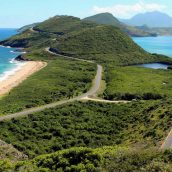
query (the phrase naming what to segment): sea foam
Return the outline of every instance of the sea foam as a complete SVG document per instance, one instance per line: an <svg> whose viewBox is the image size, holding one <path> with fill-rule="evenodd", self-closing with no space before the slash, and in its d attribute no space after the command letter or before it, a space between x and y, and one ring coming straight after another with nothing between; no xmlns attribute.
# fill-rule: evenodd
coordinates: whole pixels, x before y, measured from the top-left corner
<svg viewBox="0 0 172 172"><path fill-rule="evenodd" d="M13 64L15 65L8 70L3 72L0 76L0 81L3 81L7 79L11 76L12 76L23 67L26 63L27 62L22 62L15 60L15 58L14 58L9 61L12 65Z"/></svg>

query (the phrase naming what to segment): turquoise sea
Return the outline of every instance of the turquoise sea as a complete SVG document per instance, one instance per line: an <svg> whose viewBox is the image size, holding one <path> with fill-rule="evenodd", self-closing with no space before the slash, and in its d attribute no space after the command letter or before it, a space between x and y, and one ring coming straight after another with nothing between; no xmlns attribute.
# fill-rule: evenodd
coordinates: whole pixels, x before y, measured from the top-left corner
<svg viewBox="0 0 172 172"><path fill-rule="evenodd" d="M19 52L15 52L16 49L8 47L4 47L0 46L0 80L3 80L4 79L16 71L20 66L20 62L17 62L13 59L16 57L20 54ZM17 30L15 29L0 29L0 40L3 40L11 36L16 34L17 32Z"/></svg>
<svg viewBox="0 0 172 172"><path fill-rule="evenodd" d="M140 46L147 51L151 53L157 53L166 55L172 57L172 36L162 36L158 37L134 37L133 40ZM0 46L0 80L2 80L12 74L22 65L21 62L17 62L14 60L20 53L15 51L16 49L8 47L4 47ZM3 40L16 34L17 34L17 30L15 29L0 29L0 40ZM157 68L167 68L167 66L162 65L155 63L157 64L145 65L141 65L145 67Z"/></svg>
<svg viewBox="0 0 172 172"><path fill-rule="evenodd" d="M157 37L133 37L133 40L144 49L149 52L152 53L156 53L166 55L172 57L172 36L161 36Z"/></svg>

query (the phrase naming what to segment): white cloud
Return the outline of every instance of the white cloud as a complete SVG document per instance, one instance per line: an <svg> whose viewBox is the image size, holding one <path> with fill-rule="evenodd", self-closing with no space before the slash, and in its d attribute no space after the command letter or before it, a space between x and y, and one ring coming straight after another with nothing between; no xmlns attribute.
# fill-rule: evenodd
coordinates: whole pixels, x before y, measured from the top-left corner
<svg viewBox="0 0 172 172"><path fill-rule="evenodd" d="M156 3L146 3L142 0L132 5L129 5L117 4L113 6L109 7L101 7L95 6L93 9L93 13L96 14L105 12L109 12L113 14L115 16L121 18L128 18L138 13L148 12L153 11L163 11L166 7L166 6Z"/></svg>

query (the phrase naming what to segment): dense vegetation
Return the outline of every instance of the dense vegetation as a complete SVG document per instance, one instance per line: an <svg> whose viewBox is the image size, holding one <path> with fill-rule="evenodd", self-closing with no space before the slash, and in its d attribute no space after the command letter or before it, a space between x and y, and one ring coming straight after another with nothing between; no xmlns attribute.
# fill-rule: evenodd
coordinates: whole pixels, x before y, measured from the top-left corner
<svg viewBox="0 0 172 172"><path fill-rule="evenodd" d="M75 103L47 110L33 115L31 113L28 117L16 119L9 121L0 123L0 138L7 142L12 144L19 150L32 157L40 154L51 153L58 150L69 148L75 146L99 147L103 146L120 144L125 145L145 145L143 146L158 145L163 140L170 128L172 115L171 112L172 107L168 101L164 104L160 101L154 102L148 101L148 102L124 104L119 105L89 102L85 103Z"/></svg>
<svg viewBox="0 0 172 172"><path fill-rule="evenodd" d="M101 64L104 68L104 78L108 84L104 95L107 99L114 99L118 98L129 99L157 99L159 100L139 101L133 102L126 104L112 104L89 102L76 102L40 112L35 114L31 114L26 117L0 122L0 138L26 154L31 158L36 157L35 159L29 161L14 163L8 161L0 161L0 171L99 171L140 171L171 171L171 151L159 152L155 150L138 151L126 147L146 148L152 146L159 146L169 131L172 123L172 109L170 96L171 84L170 79L171 71L155 70L132 67L123 67L127 65L150 62L163 62L172 64L172 60L164 56L148 53L134 43L131 38L114 26L99 25L92 22L84 21L74 17L64 16L56 16L44 22L36 25L33 29L28 30L0 43L16 47L25 47L28 52L23 58L34 60L42 60L48 63L47 67L30 77L19 86L14 89L7 95L0 100L0 113L5 114L19 111L25 109L64 99L68 99L87 91L91 87L92 80L95 76L96 64L72 60L68 60L61 57L54 56L45 51L46 46L56 53L68 55L83 59L89 59ZM103 146L114 146L117 145L123 146L122 148L112 147L100 148ZM53 153L48 155L41 154ZM81 146L86 148L78 148Z"/></svg>
<svg viewBox="0 0 172 172"><path fill-rule="evenodd" d="M159 152L155 149L137 150L133 149L129 149L122 147L104 147L96 149L87 148L81 147L75 147L77 148L72 148L46 155L40 156L30 161L19 162L14 164L10 163L8 160L4 161L0 161L0 171L5 172L10 172L14 171L23 172L23 171L28 172L35 172L33 171L42 172L57 172L55 171L64 172L74 172L85 171L92 172L90 171L101 172L103 171L108 172L118 171L121 172L128 172L132 171L139 172L153 172L151 171L165 172L166 171L171 172L172 166L172 161L171 159L172 153L170 150L165 152L159 151Z"/></svg>
<svg viewBox="0 0 172 172"><path fill-rule="evenodd" d="M124 99L128 100L137 99L143 99L147 100L152 99L159 99L165 97L172 96L172 85L171 78L172 74L171 70L157 70L144 68L140 67L135 67L131 66L129 67L115 67L112 71L108 71L106 80L107 84L107 86L106 90L104 94L105 98L110 100L115 99Z"/></svg>
<svg viewBox="0 0 172 172"><path fill-rule="evenodd" d="M23 110L24 109L38 106L56 101L59 101L64 99L68 99L72 97L77 96L90 89L91 85L96 73L96 65L84 62L73 60L64 59L60 57L56 58L56 60L48 61L48 66L43 69L30 77L17 87L15 88L8 94L0 100L0 114L6 114Z"/></svg>
<svg viewBox="0 0 172 172"><path fill-rule="evenodd" d="M91 28L97 26L95 23L86 21L82 21L78 18L70 16L56 16L54 17L49 19L41 23L34 27L34 30L38 31L43 32L53 33L59 35L64 35L73 32L75 32Z"/></svg>
<svg viewBox="0 0 172 172"><path fill-rule="evenodd" d="M51 47L54 51L58 53L71 55L86 59L90 59L94 60L103 64L105 63L109 65L113 61L113 65L126 64L163 61L167 62L171 61L167 58L155 55L151 55L147 53L133 42L128 36L117 28L113 26L99 25L92 22L84 21L80 20L79 18L67 16L56 16L52 18L35 26L32 31L28 30L13 37L7 40L1 42L1 44L8 45L15 47L25 47L29 51L41 51L47 47Z"/></svg>
<svg viewBox="0 0 172 172"><path fill-rule="evenodd" d="M83 55L88 54L86 55L93 54L118 54L122 52L131 52L138 51L144 53L144 51L135 44L128 36L123 33L118 29L112 26L98 26L93 28L84 30L84 31L77 32L68 36L68 37L64 39L62 38L58 47L58 50L68 54L72 54ZM53 47L55 48L58 46L55 44L53 44Z"/></svg>

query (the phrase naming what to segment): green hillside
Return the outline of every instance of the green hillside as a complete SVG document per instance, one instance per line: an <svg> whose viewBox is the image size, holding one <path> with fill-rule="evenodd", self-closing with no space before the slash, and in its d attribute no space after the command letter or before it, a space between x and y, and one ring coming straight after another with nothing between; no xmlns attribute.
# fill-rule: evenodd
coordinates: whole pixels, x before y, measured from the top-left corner
<svg viewBox="0 0 172 172"><path fill-rule="evenodd" d="M165 152L161 151L159 152L155 149L137 150L133 149L129 150L123 147L103 147L96 149L87 148L83 147L76 147L69 149L65 150L56 152L51 154L40 156L32 160L11 164L8 160L0 162L0 170L4 172L11 172L15 171L20 172L52 172L78 172L82 171L87 172L93 171L98 172L106 172L116 171L125 172L132 171L139 172L143 171L150 172L155 171L164 172L166 171L171 172L172 165L171 156L171 151L167 151Z"/></svg>
<svg viewBox="0 0 172 172"><path fill-rule="evenodd" d="M118 145L136 147L144 147L159 146L169 131L171 126L170 124L172 113L171 114L172 106L168 103L171 101L164 101L164 104L159 100L154 101L136 102L125 104L111 104L91 102L76 102L50 109L45 110L35 114L31 114L26 117L5 121L0 123L0 138L8 143L12 144L17 149L23 152L31 158L40 155L68 148L81 146L95 148L103 146L113 146Z"/></svg>
<svg viewBox="0 0 172 172"><path fill-rule="evenodd" d="M116 18L111 14L109 13L100 13L102 14L98 14L93 16L88 17L82 20L95 22L97 23L100 24L112 25L118 27L122 26L123 24Z"/></svg>
<svg viewBox="0 0 172 172"><path fill-rule="evenodd" d="M155 54L151 54L145 51L132 41L130 37L119 28L115 26L103 25L70 16L56 16L36 25L33 29L29 29L4 41L0 42L0 44L16 47L24 47L27 52L21 57L28 60L39 60L47 62L47 66L33 75L0 99L0 115L6 115L12 113L21 111L27 108L36 107L50 103L68 99L85 93L91 86L96 73L97 64L103 65L103 79L106 84L105 92L101 94L108 100L125 98L129 96L131 101L125 104L121 104L87 101L78 101L48 109L35 113L31 113L27 116L8 120L0 122L0 139L1 139L29 157L29 160L21 161L17 158L17 162L11 162L14 158L5 155L6 151L2 152L2 156L8 158L5 160L0 160L0 172L7 172L22 171L31 172L35 171L46 172L61 171L70 172L119 171L123 172L138 171L170 171L172 168L172 154L171 150L163 151L157 151L170 130L172 121L171 91L170 71L147 69L133 67L134 64L153 62L161 62L172 64L172 60L165 56ZM70 56L93 61L96 63L90 63L66 58L61 55ZM57 56L45 51L48 46L54 52L61 56ZM128 93L132 93L138 100L133 100ZM150 95L155 97L143 100L145 95L149 97Z"/></svg>
<svg viewBox="0 0 172 172"><path fill-rule="evenodd" d="M30 52L36 51L40 50L41 51L47 47L51 47L51 51L52 50L58 53L66 54L76 56L80 58L96 60L98 62L107 63L111 64L112 61L114 64L128 64L150 62L158 61L162 59L161 61L165 61L168 59L150 55L147 53L132 41L130 37L119 29L113 26L103 25L99 25L92 22L83 21L78 18L69 16L56 16L39 24L35 27L33 31L28 30L0 43L7 46L18 47L23 47Z"/></svg>
<svg viewBox="0 0 172 172"><path fill-rule="evenodd" d="M111 14L109 13L102 13L100 14L99 14L85 18L84 21L90 21L100 24L111 25L119 28L126 33L131 36L136 36L140 37L149 36L156 36L156 32L146 31L141 30L138 28L131 26L129 26L121 22Z"/></svg>

